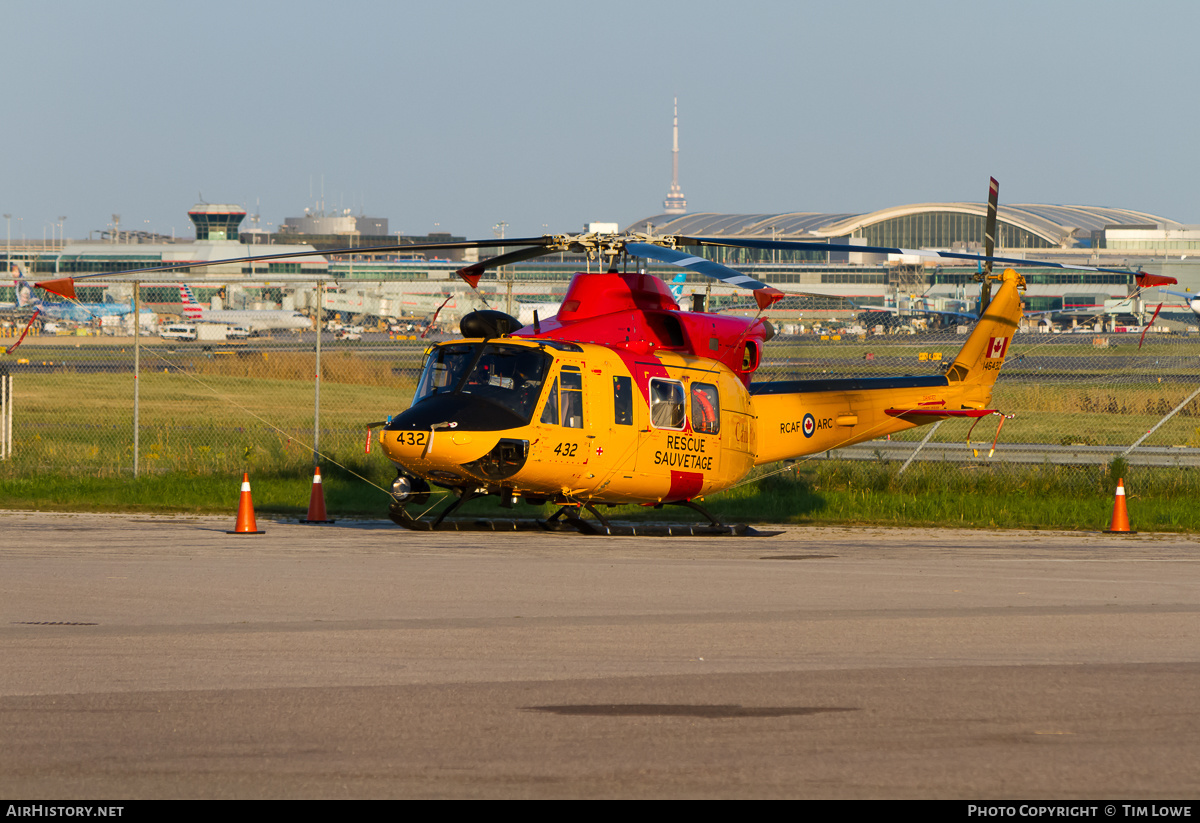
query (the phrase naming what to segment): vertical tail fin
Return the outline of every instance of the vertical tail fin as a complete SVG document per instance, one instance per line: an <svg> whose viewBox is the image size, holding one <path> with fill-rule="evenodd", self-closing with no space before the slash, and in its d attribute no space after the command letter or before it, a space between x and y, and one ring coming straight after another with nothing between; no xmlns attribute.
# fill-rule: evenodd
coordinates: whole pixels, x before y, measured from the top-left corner
<svg viewBox="0 0 1200 823"><path fill-rule="evenodd" d="M674 300L678 303L681 299L683 295L683 287L686 280L686 272L681 272L674 277L670 282L669 289Z"/></svg>
<svg viewBox="0 0 1200 823"><path fill-rule="evenodd" d="M18 263L12 263L10 266L10 272L14 278L14 284L16 288L17 300L18 307L35 307L40 305L41 301L35 297L32 287L28 283L25 278L25 273L22 266Z"/></svg>
<svg viewBox="0 0 1200 823"><path fill-rule="evenodd" d="M195 298L189 286L182 283L180 285L180 294L183 305L183 315L186 320L200 320L202 308Z"/></svg>
<svg viewBox="0 0 1200 823"><path fill-rule="evenodd" d="M957 385L963 388L963 406L983 409L990 401L991 391L1006 358L1011 340L1023 315L1019 291L1025 287L1024 279L1012 269L1006 269L1001 276L1001 285L946 374L951 387Z"/></svg>

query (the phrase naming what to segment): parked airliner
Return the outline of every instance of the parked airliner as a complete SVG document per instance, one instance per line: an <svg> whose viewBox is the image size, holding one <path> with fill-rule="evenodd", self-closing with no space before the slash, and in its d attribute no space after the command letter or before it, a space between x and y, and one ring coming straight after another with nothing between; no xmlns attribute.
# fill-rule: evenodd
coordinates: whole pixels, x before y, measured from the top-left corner
<svg viewBox="0 0 1200 823"><path fill-rule="evenodd" d="M183 317L188 322L219 323L248 328L252 332L260 332L275 329L313 329L313 320L298 312L283 310L256 310L204 309L195 298L190 287L180 283L181 300L183 304Z"/></svg>

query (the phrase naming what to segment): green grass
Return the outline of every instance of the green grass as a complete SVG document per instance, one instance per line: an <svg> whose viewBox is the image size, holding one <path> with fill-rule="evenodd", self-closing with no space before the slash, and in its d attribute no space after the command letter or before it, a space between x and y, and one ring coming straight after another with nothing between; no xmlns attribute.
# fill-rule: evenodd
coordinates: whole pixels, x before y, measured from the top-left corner
<svg viewBox="0 0 1200 823"><path fill-rule="evenodd" d="M250 469L274 472L311 465L315 389L310 381L259 376L201 375L199 379L171 371L142 373L139 395L139 470L225 473ZM0 477L58 472L131 476L133 461L133 375L79 374L66 381L61 375L33 374L15 380L14 457L0 467ZM405 409L412 396L414 380L389 375L385 383L376 371L374 383L347 382L347 374L334 372L321 386L321 448L341 463L363 452L368 424ZM322 366L336 368L336 361Z"/></svg>
<svg viewBox="0 0 1200 823"><path fill-rule="evenodd" d="M263 374L145 372L141 377L139 467L145 470L225 473L250 468L260 471L281 471L310 465L315 387L304 375L312 363L272 363L273 371ZM53 472L131 475L133 458L133 377L129 374L32 374L15 380L14 458L0 468L0 476ZM1004 424L999 443L1129 445L1191 392L1181 386L1117 387L1106 385L1044 386L1000 383L992 405L1016 416ZM368 424L405 409L415 386L412 376L396 376L386 364L362 370L356 360L345 367L335 357L322 364L328 371L321 384L321 450L339 463L362 454ZM1159 429L1145 445L1200 445L1200 403L1198 399ZM947 421L934 434L934 442L964 442L971 422ZM982 420L971 434L972 442L989 443L996 435L996 420ZM894 435L896 440L921 440L929 430L922 427ZM290 378L274 376L276 370L298 373Z"/></svg>
<svg viewBox="0 0 1200 823"><path fill-rule="evenodd" d="M0 508L235 514L242 471L250 472L257 509L265 515L304 516L311 486L315 356L310 352L277 350L212 357L182 351L163 359L143 355L140 395L139 478L132 478L134 381L131 373L87 373L78 369L100 356L86 347L39 351L29 347L30 359L70 359L68 371L45 374L20 373L15 380L14 458L0 463ZM897 465L812 460L791 471L709 497L704 504L728 521L807 524L950 525L972 527L1095 529L1107 526L1115 479L1101 467L988 465L965 467L915 463L901 476ZM401 349L328 350L322 354L321 445L327 504L331 517L384 516L387 494L354 474L387 488L395 474L377 451L365 456L366 424L403 410L412 395L420 346ZM1005 423L999 442L1129 445L1194 389L1188 385L1120 382L1151 362L1124 344L1111 362L1112 381L1102 375L1090 384L998 383L992 405L1018 415ZM1192 471L1177 469L1125 470L1133 526L1141 530L1198 530L1200 523L1190 502L1200 498L1200 483ZM915 364L915 351L942 351L948 359L962 342L959 337L948 344L892 342L888 347L843 343L795 346L768 352L768 357L839 356L847 361L840 373L863 373L866 349L931 370L929 363ZM1200 445L1200 402L1194 402L1155 433L1147 445ZM633 506L611 510L613 518L687 521L694 515L673 506L661 511ZM545 515L553 509L498 509L493 500L470 504L463 513L502 517ZM1046 347L1064 359L1113 354L1082 343ZM933 435L937 442L963 442L970 423L949 420ZM990 444L997 429L989 417L973 431L972 442ZM929 432L924 426L894 437L914 441ZM1163 355L1181 354L1181 346L1161 346ZM109 352L102 357L131 357L131 353ZM883 373L904 373L893 362Z"/></svg>
<svg viewBox="0 0 1200 823"><path fill-rule="evenodd" d="M162 346L143 354L140 394L139 468L157 472L232 472L247 466L259 472L303 469L313 429L315 354L292 345L262 350L238 349L223 355L180 346L174 353ZM18 353L33 362L66 363L65 372L16 374L15 459L0 468L0 476L53 472L132 475L134 377L129 372L87 373L85 366L131 360L132 351L115 346L27 346ZM1084 358L1094 374L1099 356L1112 377L1099 374L1087 385L999 381L991 405L1016 416L1005 423L999 442L1105 445L1130 445L1191 391L1191 385L1147 383L1145 377L1158 354L1177 356L1200 347L1189 343L1148 343L1142 354L1133 346L1099 350L1084 341L1042 346L1070 371L1070 361ZM362 454L366 425L402 410L411 398L423 342L333 349L322 352L321 449L332 460L344 462ZM781 341L768 349L767 358L832 359L828 368L804 372L845 374L929 372L939 367L915 361L917 351L940 351L949 358L962 342L962 335L947 335L943 340L912 342L903 337L873 338L866 343ZM1146 445L1200 445L1200 403L1196 401L1156 432ZM963 442L970 422L947 421L933 435L934 442ZM995 420L983 420L971 435L973 442L990 442L995 435ZM896 440L923 439L928 429L921 428L893 435ZM878 361L861 360L867 350L875 351Z"/></svg>
<svg viewBox="0 0 1200 823"><path fill-rule="evenodd" d="M1108 467L1092 467L1081 480L1080 472L1059 467L978 466L947 473L939 464L915 464L901 476L897 464L823 460L796 466L708 498L701 503L727 522L806 525L861 525L1088 530L1108 528L1117 477L1124 477L1131 520L1137 531L1200 531L1200 515L1190 501L1200 498L1200 471L1181 469L1134 469L1118 460ZM212 514L236 515L241 476L169 472L137 478L45 475L36 477L0 478L0 509ZM329 517L385 517L389 500L384 490L395 476L386 462L363 459L348 469L323 468L323 485ZM250 472L256 512L263 516L304 517L311 490L311 469ZM611 520L696 521L696 515L678 507L623 506L603 511ZM492 497L465 505L462 516L509 518L546 517L555 506L500 508ZM449 498L429 503L439 510Z"/></svg>
<svg viewBox="0 0 1200 823"><path fill-rule="evenodd" d="M1200 470L1131 468L1118 458L1110 466L1085 468L1052 466L983 465L948 471L941 463L914 464L901 476L898 465L852 461L822 461L806 464L711 498L705 504L728 519L745 519L748 512L760 522L822 525L849 524L983 528L1012 528L1086 530L1108 528L1117 478L1124 478L1133 527L1145 531L1194 531L1200 529L1200 515L1190 503L1200 495Z"/></svg>

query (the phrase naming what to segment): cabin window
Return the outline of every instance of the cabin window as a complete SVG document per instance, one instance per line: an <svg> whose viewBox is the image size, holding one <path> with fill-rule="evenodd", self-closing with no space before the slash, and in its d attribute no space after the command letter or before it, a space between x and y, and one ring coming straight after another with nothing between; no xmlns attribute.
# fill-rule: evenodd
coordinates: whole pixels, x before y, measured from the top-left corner
<svg viewBox="0 0 1200 823"><path fill-rule="evenodd" d="M715 385L703 383L692 383L691 388L691 418L693 431L702 434L718 434L720 427L720 409L718 389Z"/></svg>
<svg viewBox="0 0 1200 823"><path fill-rule="evenodd" d="M685 424L685 396L683 384L678 381L653 378L650 380L651 408L651 419L653 427L682 430Z"/></svg>
<svg viewBox="0 0 1200 823"><path fill-rule="evenodd" d="M633 425L633 403L631 379L629 376L616 376L613 383L614 399L614 422L619 425Z"/></svg>

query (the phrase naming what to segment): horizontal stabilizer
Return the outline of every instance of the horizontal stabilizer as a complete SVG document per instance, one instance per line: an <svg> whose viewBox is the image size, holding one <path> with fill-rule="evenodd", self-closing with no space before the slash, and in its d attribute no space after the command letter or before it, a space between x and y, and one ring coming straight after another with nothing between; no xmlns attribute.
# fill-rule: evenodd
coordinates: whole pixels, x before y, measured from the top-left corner
<svg viewBox="0 0 1200 823"><path fill-rule="evenodd" d="M884 411L888 416L914 419L935 418L941 419L954 418L979 418L989 415L999 413L995 409L951 409L929 408L907 409L889 408Z"/></svg>

